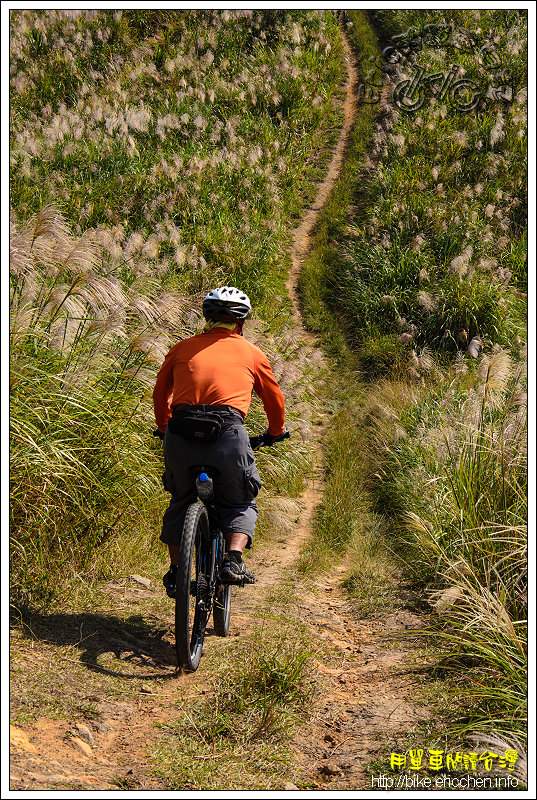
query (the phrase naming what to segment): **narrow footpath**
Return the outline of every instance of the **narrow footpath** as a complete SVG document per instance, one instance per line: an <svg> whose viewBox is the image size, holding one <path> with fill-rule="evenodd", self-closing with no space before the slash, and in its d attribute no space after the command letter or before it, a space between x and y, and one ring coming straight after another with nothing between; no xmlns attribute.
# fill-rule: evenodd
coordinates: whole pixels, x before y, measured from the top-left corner
<svg viewBox="0 0 537 800"><path fill-rule="evenodd" d="M176 674L172 609L161 588L142 576L133 576L107 583L98 612L42 616L33 630L14 628L12 639L12 698L32 692L40 712L36 720L11 726L11 788L15 790L167 790L165 780L156 777L147 752L165 725L177 719L179 698L186 709L190 699L210 691L210 677L202 667L193 675ZM313 477L295 507L295 522L286 539L255 549L248 563L256 575L256 586L234 591L231 636L246 635L256 628L276 587L291 579L295 585L296 606L293 612L307 629L315 651L317 695L307 722L299 728L291 745L295 770L302 785L321 790L352 790L372 788L369 762L386 752L387 744L424 722L430 712L415 699L419 693L418 678L410 672L411 640L403 642L391 635L421 627L420 618L405 609L360 620L342 585L348 569L344 562L302 585L294 566L310 533L323 490L320 425L315 430ZM293 234L292 261L287 288L293 303L297 338L319 364L323 360L314 336L302 327L297 286L302 263L309 247L313 226L340 173L356 111L357 68L346 40L347 75L344 125L324 181L319 185L317 197ZM56 693L58 708L39 706L40 687L46 682L48 697ZM226 647L229 641L209 636L205 645L208 652ZM130 615L127 624L117 610L128 608ZM62 706L67 709L64 715L56 713Z"/></svg>
<svg viewBox="0 0 537 800"><path fill-rule="evenodd" d="M387 741L396 741L399 734L407 734L429 718L431 710L417 700L420 690L419 679L410 672L410 664L416 645L409 633L424 626L420 617L404 609L357 620L356 611L342 584L349 571L346 563L340 563L331 573L318 577L313 587L301 586L296 594L300 599L294 613L310 630L310 641L315 642L319 653L316 677L321 687L320 700L309 723L300 729L294 741L294 758L306 782L317 789L338 790L372 789L372 776L367 768L371 761L386 753ZM344 35L345 55L348 74L345 90L344 120L338 142L324 180L319 186L315 200L293 233L291 269L286 288L293 304L295 326L305 346L318 353L316 336L304 328L300 311L298 284L301 268L310 246L314 226L340 175L350 134L358 111L357 97L358 71L350 46ZM313 478L300 499L300 517L285 549L274 553L270 563L264 553L252 561L256 576L256 593L241 600L242 624L256 625L256 616L263 605L258 593L268 592L285 569L298 581L293 565L311 532L316 508L323 495L322 457L320 447L323 429L317 429L317 460Z"/></svg>

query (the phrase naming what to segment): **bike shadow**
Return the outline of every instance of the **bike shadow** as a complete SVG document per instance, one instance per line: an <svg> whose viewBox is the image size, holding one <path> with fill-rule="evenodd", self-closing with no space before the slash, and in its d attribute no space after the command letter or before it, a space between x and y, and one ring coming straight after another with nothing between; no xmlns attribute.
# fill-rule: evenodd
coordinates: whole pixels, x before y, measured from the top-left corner
<svg viewBox="0 0 537 800"><path fill-rule="evenodd" d="M114 677L130 680L159 680L172 678L174 674L170 667L176 668L175 648L167 638L169 630L153 625L140 615L133 615L124 619L112 615L88 612L74 613L40 613L19 608L13 618L13 622L27 638L60 647L71 646L80 651L80 662L89 670ZM116 661L119 668L114 668Z"/></svg>

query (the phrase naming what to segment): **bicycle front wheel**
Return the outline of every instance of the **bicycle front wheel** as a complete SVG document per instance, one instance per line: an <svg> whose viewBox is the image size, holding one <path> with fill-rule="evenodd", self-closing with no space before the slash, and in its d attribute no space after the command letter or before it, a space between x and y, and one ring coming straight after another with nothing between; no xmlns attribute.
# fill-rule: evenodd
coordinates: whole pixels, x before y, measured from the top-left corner
<svg viewBox="0 0 537 800"><path fill-rule="evenodd" d="M217 540L217 558L218 568L217 572L218 576L217 580L213 606L213 614L214 630L217 636L227 637L229 632L230 622L231 596L231 585L221 583L219 579L223 565L225 545L223 535L219 532Z"/></svg>
<svg viewBox="0 0 537 800"><path fill-rule="evenodd" d="M211 543L209 533L209 523L207 511L202 503L193 503L187 510L184 524L176 583L175 624L177 660L179 666L188 671L194 671L198 668L202 653L205 631L210 611Z"/></svg>

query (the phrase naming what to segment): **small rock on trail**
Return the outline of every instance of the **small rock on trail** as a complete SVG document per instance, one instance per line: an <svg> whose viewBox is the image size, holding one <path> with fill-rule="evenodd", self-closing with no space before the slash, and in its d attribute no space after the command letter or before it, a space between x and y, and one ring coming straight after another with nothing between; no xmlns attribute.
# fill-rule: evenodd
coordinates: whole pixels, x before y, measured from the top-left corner
<svg viewBox="0 0 537 800"><path fill-rule="evenodd" d="M81 723L76 723L75 726L78 732L80 738L85 742L93 748L95 744L93 736L91 732L87 726Z"/></svg>
<svg viewBox="0 0 537 800"><path fill-rule="evenodd" d="M135 574L130 576L131 580L148 588L152 586L152 581L149 579L139 575Z"/></svg>
<svg viewBox="0 0 537 800"><path fill-rule="evenodd" d="M73 746L77 749L84 755L88 757L92 757L93 753L92 749L88 743L84 741L77 737L73 736L70 741Z"/></svg>

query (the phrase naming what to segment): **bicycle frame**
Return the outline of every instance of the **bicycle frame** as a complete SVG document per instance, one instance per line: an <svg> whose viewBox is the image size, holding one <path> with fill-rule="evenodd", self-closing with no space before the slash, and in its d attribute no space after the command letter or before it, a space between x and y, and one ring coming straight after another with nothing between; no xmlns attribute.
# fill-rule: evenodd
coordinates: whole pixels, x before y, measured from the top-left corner
<svg viewBox="0 0 537 800"><path fill-rule="evenodd" d="M231 584L220 579L220 570L224 560L225 542L219 523L213 499L212 479L219 473L216 469L194 464L190 469L197 496L196 500L187 507L183 527L176 578L175 611L176 646L178 665L188 672L194 672L198 667L202 654L206 627L212 611L215 634L224 637L228 635L230 620ZM249 439L252 449L270 445L290 436L285 430L278 438L268 436L267 432Z"/></svg>
<svg viewBox="0 0 537 800"><path fill-rule="evenodd" d="M213 493L211 487L211 492L204 498L200 496L200 492L198 491L198 502L203 504L207 510L209 522L209 532L211 548L210 553L210 562L202 565L204 574L209 582L207 595L208 601L208 607L203 609L209 617L213 607L214 598L219 576L219 562L225 551L225 543L224 538L220 530L215 507L212 501ZM201 475L206 475L211 482L214 472L212 469L201 466L199 467L192 467L192 472L197 474L196 486L197 485Z"/></svg>

